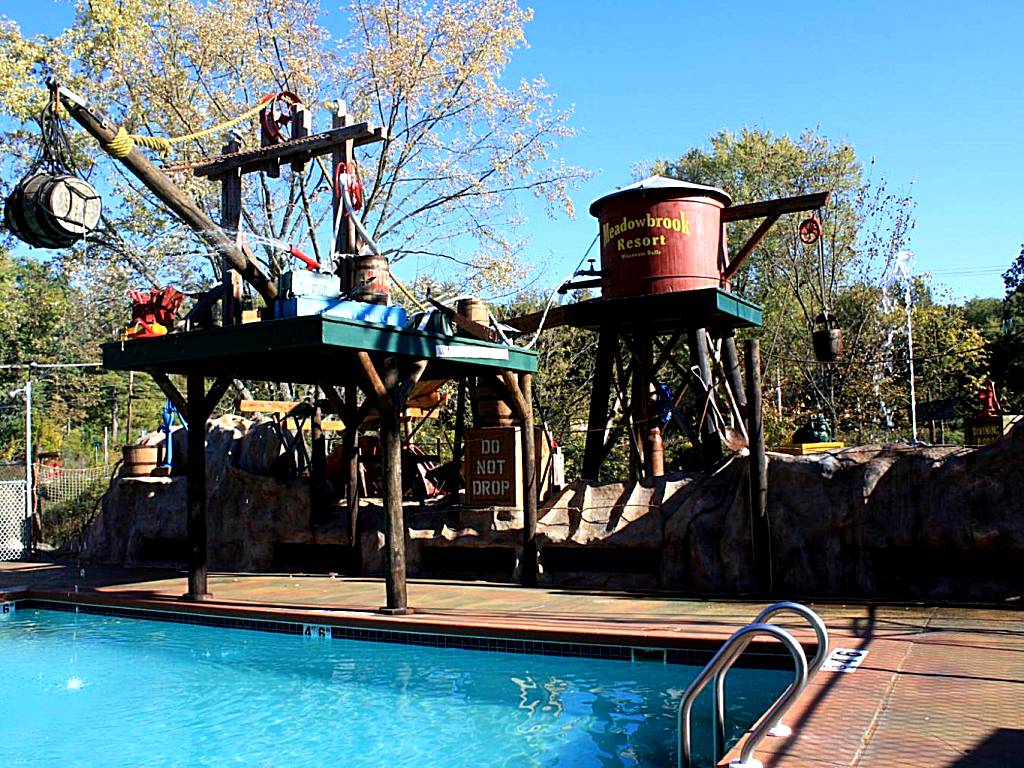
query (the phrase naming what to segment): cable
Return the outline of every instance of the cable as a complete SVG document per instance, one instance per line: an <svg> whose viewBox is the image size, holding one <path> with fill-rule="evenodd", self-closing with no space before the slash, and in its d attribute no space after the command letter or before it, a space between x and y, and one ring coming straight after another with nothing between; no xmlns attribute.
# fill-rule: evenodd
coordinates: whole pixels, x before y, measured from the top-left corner
<svg viewBox="0 0 1024 768"><path fill-rule="evenodd" d="M559 283L558 287L550 294L537 329L531 341L526 345L525 349L532 349L537 342L542 331L549 311L557 294L559 288L574 277L579 270L580 267L588 257L595 244L600 236L599 232L593 240L573 271L566 279Z"/></svg>

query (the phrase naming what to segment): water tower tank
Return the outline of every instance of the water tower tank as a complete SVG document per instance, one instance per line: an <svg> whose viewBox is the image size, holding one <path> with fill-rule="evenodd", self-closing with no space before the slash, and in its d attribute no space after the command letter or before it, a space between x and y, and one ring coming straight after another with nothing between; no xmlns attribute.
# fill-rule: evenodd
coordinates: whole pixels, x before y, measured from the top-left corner
<svg viewBox="0 0 1024 768"><path fill-rule="evenodd" d="M653 176L596 200L590 207L590 213L598 219L601 239L602 294L604 298L612 298L713 288L728 288L722 276L727 263L725 232L721 222L721 210L731 203L731 198L721 189L658 176Z"/></svg>

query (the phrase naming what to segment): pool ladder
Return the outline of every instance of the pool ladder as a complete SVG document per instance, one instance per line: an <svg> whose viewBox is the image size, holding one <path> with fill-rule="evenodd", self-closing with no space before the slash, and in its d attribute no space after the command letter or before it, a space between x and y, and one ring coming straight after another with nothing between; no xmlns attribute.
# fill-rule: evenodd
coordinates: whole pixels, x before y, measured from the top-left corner
<svg viewBox="0 0 1024 768"><path fill-rule="evenodd" d="M678 716L678 768L692 768L690 749L690 721L692 706L698 694L713 680L714 690L713 726L714 732L714 762L718 761L725 748L725 679L728 672L753 639L760 636L777 639L792 656L795 666L794 680L762 716L744 742L739 760L730 761L730 768L762 768L762 763L753 757L754 752L767 735L783 737L791 735L791 729L782 722L782 718L817 672L828 653L828 636L826 628L820 617L806 606L793 602L780 602L763 609L750 624L735 632L723 645L686 690L680 704ZM788 631L768 621L779 613L794 613L807 620L816 634L817 649L809 665L802 648Z"/></svg>

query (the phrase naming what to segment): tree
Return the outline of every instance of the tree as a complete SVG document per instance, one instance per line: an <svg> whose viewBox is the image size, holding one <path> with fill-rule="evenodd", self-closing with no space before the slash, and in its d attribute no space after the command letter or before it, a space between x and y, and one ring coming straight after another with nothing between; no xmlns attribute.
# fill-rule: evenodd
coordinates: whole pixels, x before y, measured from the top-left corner
<svg viewBox="0 0 1024 768"><path fill-rule="evenodd" d="M745 129L737 133L723 131L712 138L709 149L693 148L676 160L661 161L653 166L656 172L725 189L737 203L828 190L832 196L826 209L818 212L824 234L819 244L809 247L800 242L797 229L802 216L785 216L774 226L733 281L733 289L764 306L764 326L761 330L764 367L781 392L791 423L797 424L816 411L824 412L843 436L856 440L885 438L893 427L905 427L909 421L907 351L900 329L906 324L906 310L902 303L902 286L884 277L892 272L896 255L907 247L913 224L913 201L910 195L891 193L884 178L876 178L873 162L865 168L850 145L836 144L815 132L805 132L795 139L762 130ZM929 340L929 349L942 349L946 368L930 360L924 369L930 384L945 391L947 386L977 376L977 361L957 354L979 346L979 338L951 308L918 308L929 333L933 322L949 321L949 327ZM832 311L844 331L845 355L834 365L816 363L809 341L820 311ZM740 222L732 226L728 234L733 245L744 242L758 222ZM963 363L962 370L951 371L952 360Z"/></svg>
<svg viewBox="0 0 1024 768"><path fill-rule="evenodd" d="M552 158L558 140L572 136L567 110L557 108L542 79L508 84L503 72L515 50L525 44L524 29L532 14L511 0L452 0L442 3L354 0L344 33L336 38L322 23L318 0L94 0L79 3L74 26L54 39L24 39L11 21L0 24L0 105L23 121L42 108L41 75L51 73L135 133L168 137L189 134L241 113L267 92L295 91L311 106L342 96L356 116L383 124L390 139L364 155L365 216L374 237L394 262L414 254L455 266L461 280L476 285L507 285L524 265L514 225L517 194L530 193L546 199L552 211L573 212L568 190L584 173ZM112 227L96 238L87 261L82 247L67 260L91 276L128 263L136 281L144 271L150 280L197 288L217 272L213 256L182 231L116 163L99 162L111 191L106 201L122 200L110 217ZM285 171L282 182L274 185L262 176L247 191L246 228L262 237L268 257L283 244L309 239L315 251L327 238L330 183L313 163L303 174ZM187 141L173 163L218 153L222 133ZM32 137L21 129L6 131L0 143L22 163L32 154ZM210 183L179 173L177 181L210 209L216 207L217 189ZM96 162L97 149L86 141L81 147L86 171ZM246 146L259 141L253 120L242 126Z"/></svg>

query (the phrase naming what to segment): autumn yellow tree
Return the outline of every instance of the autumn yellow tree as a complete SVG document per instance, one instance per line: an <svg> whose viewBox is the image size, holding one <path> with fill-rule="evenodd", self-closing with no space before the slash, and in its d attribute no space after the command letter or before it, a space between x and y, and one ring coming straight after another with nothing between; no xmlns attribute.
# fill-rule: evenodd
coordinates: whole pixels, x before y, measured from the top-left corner
<svg viewBox="0 0 1024 768"><path fill-rule="evenodd" d="M542 79L510 83L504 72L515 51L523 46L531 13L512 0L450 0L439 3L356 0L333 22L315 0L79 0L73 26L55 38L24 38L13 21L0 21L0 104L9 115L26 123L44 105L44 78L52 75L133 133L169 137L186 135L238 115L267 94L290 89L314 108L315 129L328 127L324 104L343 98L353 116L385 126L389 139L361 155L361 168L366 190L365 220L381 248L395 263L415 253L448 279L477 286L510 284L522 266L516 222L519 195L536 195L547 201L551 212L573 213L568 191L584 172L557 161L557 143L572 136L568 109L558 107ZM98 175L106 192L109 225L92 242L64 257L69 266L84 270L96 284L111 283L111 290L137 277L195 287L212 277L216 260L180 227L117 164L100 158L99 147L75 136L83 169ZM315 163L301 173L284 172L277 182L261 176L247 185L246 230L285 243L324 244L330 183ZM6 190L14 183L35 149L31 125L10 125L0 138L7 160L3 169ZM219 153L224 135L211 135L186 142L165 162L174 165ZM213 211L218 204L215 186L178 172L174 180ZM253 147L260 140L254 120L240 126L244 145Z"/></svg>

